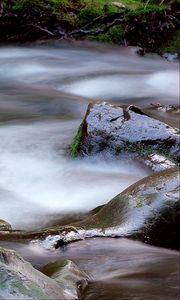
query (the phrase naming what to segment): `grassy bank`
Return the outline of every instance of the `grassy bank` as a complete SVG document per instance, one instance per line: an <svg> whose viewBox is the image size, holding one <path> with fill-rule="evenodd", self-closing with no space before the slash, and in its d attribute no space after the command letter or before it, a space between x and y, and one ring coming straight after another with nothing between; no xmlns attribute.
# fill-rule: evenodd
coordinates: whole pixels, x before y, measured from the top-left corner
<svg viewBox="0 0 180 300"><path fill-rule="evenodd" d="M0 42L21 42L47 38L74 39L88 39L117 44L138 46L148 51L152 51L159 52L163 50L170 52L179 51L180 45L180 41L178 27L178 18L177 9L180 3L176 2L166 2L162 0L148 0L144 2L140 0L123 0L114 2L109 0L15 0L0 0Z"/></svg>

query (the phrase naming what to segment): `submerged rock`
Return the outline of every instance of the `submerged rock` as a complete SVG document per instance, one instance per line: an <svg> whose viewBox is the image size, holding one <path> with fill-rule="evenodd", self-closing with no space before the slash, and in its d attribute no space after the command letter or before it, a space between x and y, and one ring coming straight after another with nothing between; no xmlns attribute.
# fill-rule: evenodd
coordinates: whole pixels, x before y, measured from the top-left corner
<svg viewBox="0 0 180 300"><path fill-rule="evenodd" d="M164 58L170 62L175 62L179 60L179 54L177 53L165 53L162 55L163 57Z"/></svg>
<svg viewBox="0 0 180 300"><path fill-rule="evenodd" d="M0 220L0 231L11 231L12 229L11 225L7 222L1 219Z"/></svg>
<svg viewBox="0 0 180 300"><path fill-rule="evenodd" d="M80 297L80 292L87 286L89 278L86 273L82 271L78 268L76 264L69 260L65 260L63 261L56 261L52 263L50 263L44 266L41 270L42 272L53 279L54 279L62 285L63 283L63 289L68 293L74 297L74 299L79 299Z"/></svg>
<svg viewBox="0 0 180 300"><path fill-rule="evenodd" d="M49 274L47 274L53 278L50 278L34 268L14 251L0 248L0 299L51 299L57 299L61 300L66 299L78 299L78 295L79 291L77 285L81 283L82 279L84 285L87 280L87 276L85 276L85 273L81 272L76 265L69 261L62 265L59 261L58 271L56 267L56 272ZM54 265L49 264L49 269L53 269Z"/></svg>
<svg viewBox="0 0 180 300"><path fill-rule="evenodd" d="M141 157L154 161L147 156L155 153L170 157L176 160L178 160L180 156L180 141L179 130L168 125L158 120L152 118L147 115L138 108L132 105L126 108L105 103L104 101L100 103L90 104L87 111L85 118L79 129L77 134L70 148L70 155L74 156L78 154L84 155L102 153L106 155L118 155L123 152L136 153ZM169 165L169 160L167 157L163 160L168 160L167 165ZM171 162L171 167L175 165Z"/></svg>

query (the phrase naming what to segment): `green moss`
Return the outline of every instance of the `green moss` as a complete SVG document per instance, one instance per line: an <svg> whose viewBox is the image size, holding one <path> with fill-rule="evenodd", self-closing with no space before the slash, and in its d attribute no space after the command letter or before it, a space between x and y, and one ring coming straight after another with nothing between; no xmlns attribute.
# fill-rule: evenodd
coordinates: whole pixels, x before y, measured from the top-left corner
<svg viewBox="0 0 180 300"><path fill-rule="evenodd" d="M82 128L83 124L82 123L79 127L79 128L76 135L75 136L69 148L69 156L72 158L76 157L78 153L78 147L81 139L82 133Z"/></svg>
<svg viewBox="0 0 180 300"><path fill-rule="evenodd" d="M161 155L165 157L167 159L174 163L178 166L180 166L179 165L173 155L169 154L169 151L164 149L156 149L152 146L148 146L140 144L136 144L126 143L126 145L122 148L117 150L117 154L126 152L129 153L136 153L141 155L146 156L153 154Z"/></svg>
<svg viewBox="0 0 180 300"><path fill-rule="evenodd" d="M174 53L180 53L180 30L177 30L170 40L162 47L163 52Z"/></svg>
<svg viewBox="0 0 180 300"><path fill-rule="evenodd" d="M80 26L83 26L91 22L92 20L93 19L97 17L101 14L101 11L96 10L95 8L86 7L82 9L81 9L78 15L79 21Z"/></svg>
<svg viewBox="0 0 180 300"><path fill-rule="evenodd" d="M96 228L104 230L105 228L112 227L116 226L120 224L124 214L126 212L129 205L129 200L127 196L125 195L118 195L105 205L95 214L82 221L77 223L79 227L80 226L84 228L89 229Z"/></svg>
<svg viewBox="0 0 180 300"><path fill-rule="evenodd" d="M0 281L0 290L6 289L5 288L6 286L4 282L2 281Z"/></svg>
<svg viewBox="0 0 180 300"><path fill-rule="evenodd" d="M164 14L165 10L165 8L164 6L152 5L148 5L146 8L146 10L144 7L140 7L135 10L131 10L126 14L124 19L126 23L127 22L130 22L132 19L137 18L142 21L146 21L147 16L153 14L151 13L155 13Z"/></svg>
<svg viewBox="0 0 180 300"><path fill-rule="evenodd" d="M81 2L83 6L78 15L79 19L80 25L83 26L91 22L92 20L93 19L98 17L99 16L106 14L110 15L113 14L119 10L116 6L112 5L112 1L108 0L86 0L81 1ZM120 2L122 1L118 1L116 2ZM133 1L135 0L131 0Z"/></svg>
<svg viewBox="0 0 180 300"><path fill-rule="evenodd" d="M32 296L36 299L40 299L39 300L43 299L45 300L49 298L47 296L36 283L32 283L26 286L23 281L22 281L18 278L17 280L15 279L12 284L13 289L18 290L21 295L30 296L28 297Z"/></svg>
<svg viewBox="0 0 180 300"><path fill-rule="evenodd" d="M18 0L12 2L12 10L16 12L27 13L46 12L52 15L58 13L59 11L59 9L61 9L65 6L67 6L69 1L67 0L30 0L32 1L26 0Z"/></svg>
<svg viewBox="0 0 180 300"><path fill-rule="evenodd" d="M50 298L44 293L40 287L39 287L34 283L32 283L29 287L31 291L31 295L35 296L33 297L39 300L43 300L41 299L46 300Z"/></svg>
<svg viewBox="0 0 180 300"><path fill-rule="evenodd" d="M146 200L144 195L136 195L136 199L134 200L136 200L135 207L138 208L142 208L144 204L145 200Z"/></svg>
<svg viewBox="0 0 180 300"><path fill-rule="evenodd" d="M161 45L167 40L174 30L171 25L161 32L158 20L162 13L166 22L166 11L169 1L153 0L120 0L114 1L124 4L125 8L119 8L114 5L112 0L39 0L13 0L9 1L4 1L4 13L23 16L25 24L27 23L40 24L41 28L46 28L55 33L55 37L58 30L54 30L60 23L62 30L67 33L85 26L87 30L92 30L102 28L107 25L106 20L103 24L99 22L91 24L92 20L100 16L106 15L111 21L111 17L116 17L116 12L123 12L124 16L124 20L122 22L122 26L118 25L113 26L108 32L95 36L85 36L90 40L94 40L102 42L119 44L123 44L124 40L129 44L142 46L142 48L152 48L152 51L160 51ZM162 50L165 52L179 52L180 46L180 39L179 34L176 34ZM148 23L153 23L156 18L157 20L157 35L154 30L152 34L156 37L151 39L151 27ZM32 29L33 39L40 35L41 33ZM142 33L139 33L139 28L141 28ZM27 38L28 40L30 34L28 32ZM153 17L155 12L158 16ZM175 25L175 20L171 22ZM154 44L150 42L154 39ZM38 23L34 22L38 19ZM168 35L166 35L166 31L168 31ZM4 39L6 39L6 35L4 35ZM23 39L25 38L23 32ZM126 36L124 37L124 31Z"/></svg>
<svg viewBox="0 0 180 300"><path fill-rule="evenodd" d="M67 265L67 260L59 260L61 261L57 261L49 263L43 267L40 271L46 275L50 277L54 274L60 271L61 269Z"/></svg>
<svg viewBox="0 0 180 300"><path fill-rule="evenodd" d="M101 34L97 36L88 36L89 41L90 40L94 40L102 42L111 43L113 43L120 44L123 38L123 30L121 26L119 25L117 25L109 29L109 31L107 33Z"/></svg>

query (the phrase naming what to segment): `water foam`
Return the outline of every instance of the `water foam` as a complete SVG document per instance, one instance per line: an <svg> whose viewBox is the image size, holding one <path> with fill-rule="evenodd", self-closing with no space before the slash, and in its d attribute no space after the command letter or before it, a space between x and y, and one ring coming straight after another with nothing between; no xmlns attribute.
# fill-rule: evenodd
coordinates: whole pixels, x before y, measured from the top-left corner
<svg viewBox="0 0 180 300"><path fill-rule="evenodd" d="M152 74L148 75L142 75L138 74L135 76L130 75L122 76L114 76L116 75L108 76L98 77L91 79L86 79L72 83L58 89L74 94L86 97L101 98L105 100L115 98L119 99L140 98L155 97L159 99L169 98L168 100L175 97L177 104L179 97L179 75L178 71L172 70L170 71L166 71L156 72Z"/></svg>
<svg viewBox="0 0 180 300"><path fill-rule="evenodd" d="M72 212L81 212L86 211L106 202L132 183L147 175L147 171L143 170L140 166L124 161L114 161L104 162L98 157L74 160L67 159L65 155L67 146L77 126L77 122L68 121L60 122L38 122L27 125L12 125L0 127L0 153L1 157L0 168L0 173L1 217L16 227L32 227L33 223L39 223L44 222L49 214L62 214Z"/></svg>

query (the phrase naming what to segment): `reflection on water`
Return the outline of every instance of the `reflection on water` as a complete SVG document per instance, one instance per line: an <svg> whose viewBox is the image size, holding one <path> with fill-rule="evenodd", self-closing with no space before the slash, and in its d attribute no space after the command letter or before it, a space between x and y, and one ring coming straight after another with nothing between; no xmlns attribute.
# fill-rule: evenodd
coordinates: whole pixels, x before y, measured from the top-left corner
<svg viewBox="0 0 180 300"><path fill-rule="evenodd" d="M82 299L87 300L121 300L143 299L160 300L178 300L180 291L179 281L180 265L180 256L178 252L146 245L142 243L125 239L112 239L105 238L101 239L95 238L74 243L68 245L65 251L58 250L50 251L45 250L32 245L25 245L17 243L13 243L13 247L26 259L32 263L35 267L40 268L48 262L66 258L73 260L82 269L88 273L91 279L89 284L83 295ZM12 243L6 242L3 244L7 247L11 247Z"/></svg>

